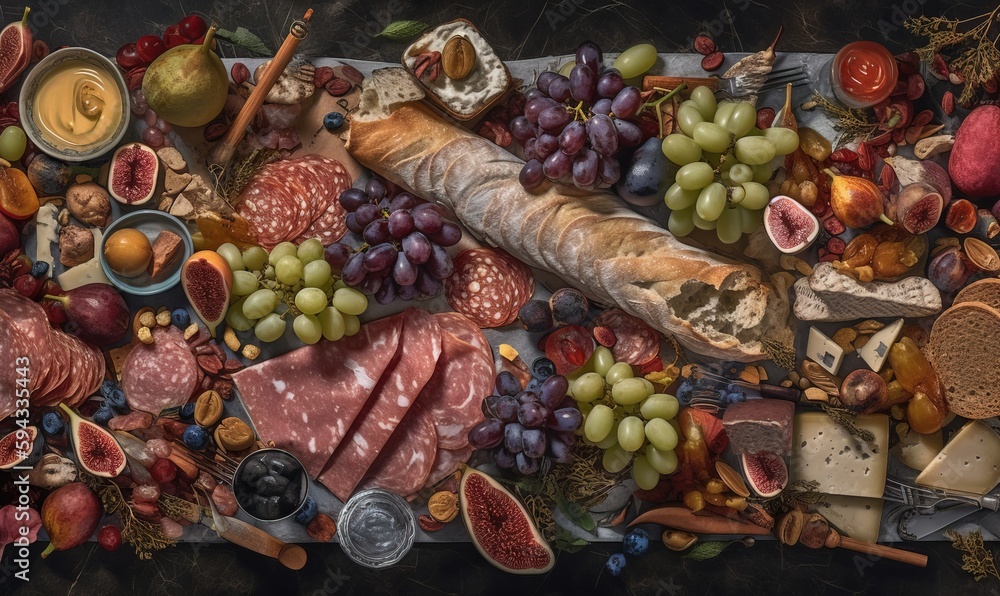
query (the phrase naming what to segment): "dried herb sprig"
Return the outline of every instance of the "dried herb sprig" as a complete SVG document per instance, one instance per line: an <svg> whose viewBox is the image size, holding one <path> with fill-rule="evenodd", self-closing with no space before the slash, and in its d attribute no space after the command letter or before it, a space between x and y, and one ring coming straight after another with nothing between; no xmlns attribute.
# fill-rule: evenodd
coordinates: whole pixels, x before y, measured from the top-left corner
<svg viewBox="0 0 1000 596"><path fill-rule="evenodd" d="M122 539L133 546L138 557L142 560L148 560L152 558L153 551L157 551L176 544L175 540L166 537L160 525L151 523L136 517L121 491L120 487L112 481L96 477L84 472L80 472L80 479L99 495L105 512L109 515L118 513L122 525L121 534Z"/></svg>
<svg viewBox="0 0 1000 596"><path fill-rule="evenodd" d="M866 139L872 136L878 128L878 124L870 119L867 113L859 109L850 108L830 100L816 91L815 91L809 102L813 103L829 116L835 119L833 128L841 133L837 143L838 147L858 138Z"/></svg>
<svg viewBox="0 0 1000 596"><path fill-rule="evenodd" d="M925 62L933 61L939 52L960 45L965 45L960 55L952 61L951 68L961 74L965 84L959 99L960 103L974 100L977 91L1000 74L1000 51L997 46L1000 41L1000 35L991 38L990 30L1000 10L999 5L991 11L966 19L948 19L942 16L937 17L919 16L910 18L904 23L904 27L915 35L926 38L926 45L915 49L918 56Z"/></svg>
<svg viewBox="0 0 1000 596"><path fill-rule="evenodd" d="M971 574L977 582L989 576L1000 579L1000 573L997 568L996 562L992 554L986 549L981 531L977 530L964 535L950 530L944 534L951 540L954 548L962 552L963 570Z"/></svg>
<svg viewBox="0 0 1000 596"><path fill-rule="evenodd" d="M795 352L793 348L785 343L770 338L764 337L759 340L765 352L780 367L789 370L793 370L795 366Z"/></svg>
<svg viewBox="0 0 1000 596"><path fill-rule="evenodd" d="M835 422L844 428L849 434L866 442L873 442L875 438L874 434L870 431L857 426L856 421L856 414L848 411L842 408L837 408L824 404L820 404L824 412Z"/></svg>
<svg viewBox="0 0 1000 596"><path fill-rule="evenodd" d="M216 165L210 166L210 170L215 178L215 191L235 208L239 194L257 172L267 164L279 158L279 152L266 148L259 148L235 160L226 168Z"/></svg>
<svg viewBox="0 0 1000 596"><path fill-rule="evenodd" d="M773 517L777 517L785 512L800 506L808 507L822 503L823 494L818 491L819 483L815 481L796 480L792 482L777 496L764 500L751 499L758 504Z"/></svg>

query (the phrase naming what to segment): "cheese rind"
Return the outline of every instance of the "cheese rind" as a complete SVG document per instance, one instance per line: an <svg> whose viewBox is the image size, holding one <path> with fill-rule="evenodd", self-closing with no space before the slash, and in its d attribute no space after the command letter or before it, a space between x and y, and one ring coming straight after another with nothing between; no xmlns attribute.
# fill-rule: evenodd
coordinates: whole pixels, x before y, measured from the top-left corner
<svg viewBox="0 0 1000 596"><path fill-rule="evenodd" d="M984 422L978 420L967 423L944 447L916 479L916 484L940 489L984 495L1000 483L1000 435Z"/></svg>
<svg viewBox="0 0 1000 596"><path fill-rule="evenodd" d="M873 442L866 442L852 435L823 412L804 412L796 415L794 424L793 449L789 476L791 481L814 481L818 483L817 492L828 494L879 498L883 495L887 473L889 446L889 419L885 414L860 415L856 417L855 425L871 432L875 438Z"/></svg>

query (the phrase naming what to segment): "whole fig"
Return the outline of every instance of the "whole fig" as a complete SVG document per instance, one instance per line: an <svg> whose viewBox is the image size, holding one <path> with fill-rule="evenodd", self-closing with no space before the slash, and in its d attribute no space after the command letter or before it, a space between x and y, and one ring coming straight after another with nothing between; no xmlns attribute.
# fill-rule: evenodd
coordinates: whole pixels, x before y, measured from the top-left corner
<svg viewBox="0 0 1000 596"><path fill-rule="evenodd" d="M82 482L74 482L59 488L52 492L44 501L41 511L42 524L50 538L50 544L40 555L45 558L54 551L62 551L78 546L86 541L95 531L102 515L101 503L96 494Z"/></svg>

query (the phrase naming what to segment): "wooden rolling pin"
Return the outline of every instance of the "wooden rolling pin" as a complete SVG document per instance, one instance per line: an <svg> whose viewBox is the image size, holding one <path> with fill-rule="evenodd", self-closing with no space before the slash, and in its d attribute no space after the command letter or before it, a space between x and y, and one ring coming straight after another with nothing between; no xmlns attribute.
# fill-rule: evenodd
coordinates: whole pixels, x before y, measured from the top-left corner
<svg viewBox="0 0 1000 596"><path fill-rule="evenodd" d="M689 95L691 90L698 86L705 86L714 91L718 88L718 77L683 77L653 76L644 76L642 90L647 91L657 88L671 90L681 85L682 83L687 85L686 89L681 92L682 95Z"/></svg>
<svg viewBox="0 0 1000 596"><path fill-rule="evenodd" d="M208 159L209 163L226 167L231 159L247 128L257 111L262 105L268 93L289 64L300 42L308 33L308 23L314 11L309 7L301 19L294 21L290 27L289 33L266 69L223 139L214 147Z"/></svg>
<svg viewBox="0 0 1000 596"><path fill-rule="evenodd" d="M857 540L846 536L840 535L838 544L834 545L834 548L843 548L870 555L874 557L883 558L903 563L921 567L926 567L928 562L928 557L922 554L895 548L875 543L869 543Z"/></svg>

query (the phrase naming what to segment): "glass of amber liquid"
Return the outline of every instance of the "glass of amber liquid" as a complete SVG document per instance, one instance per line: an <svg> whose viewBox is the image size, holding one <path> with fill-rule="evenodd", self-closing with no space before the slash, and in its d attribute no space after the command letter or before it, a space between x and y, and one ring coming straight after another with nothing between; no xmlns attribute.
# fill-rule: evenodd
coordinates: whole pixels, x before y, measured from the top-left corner
<svg viewBox="0 0 1000 596"><path fill-rule="evenodd" d="M865 108L873 106L888 98L896 85L898 74L895 58L884 46L875 42L867 41L857 41L844 46L836 55L832 62L831 73L832 88L837 99L847 106L855 108Z"/></svg>

